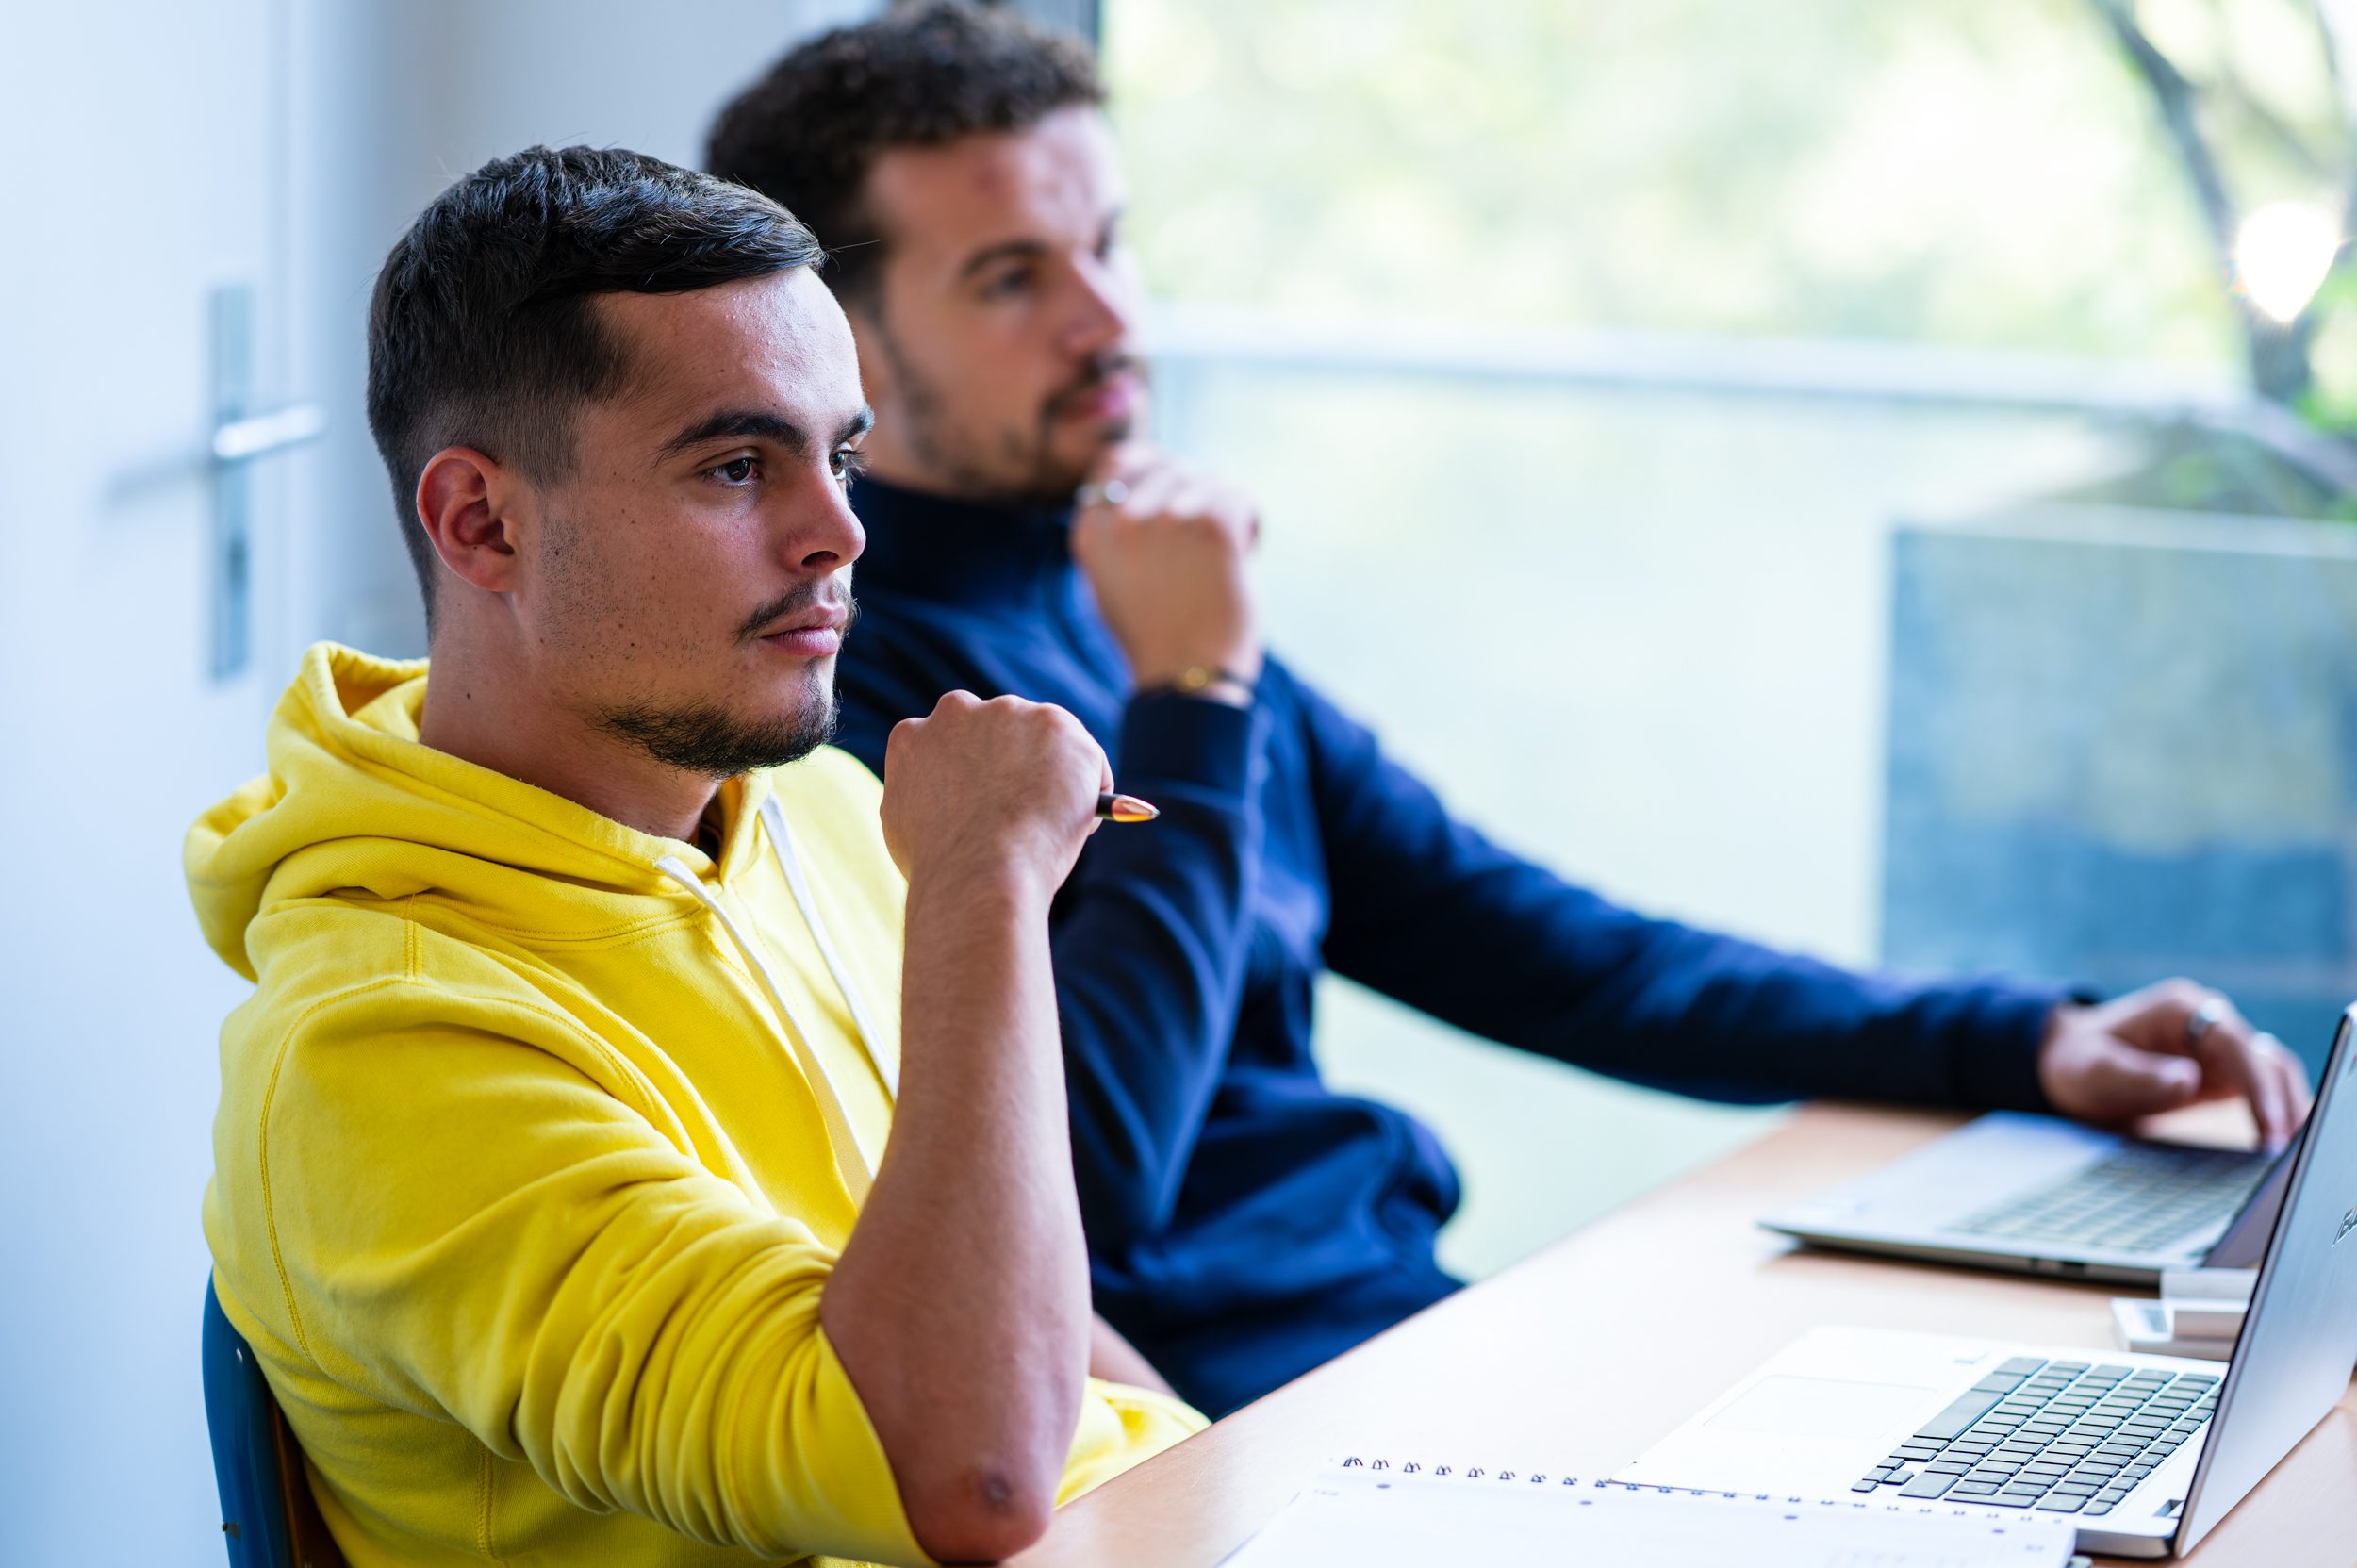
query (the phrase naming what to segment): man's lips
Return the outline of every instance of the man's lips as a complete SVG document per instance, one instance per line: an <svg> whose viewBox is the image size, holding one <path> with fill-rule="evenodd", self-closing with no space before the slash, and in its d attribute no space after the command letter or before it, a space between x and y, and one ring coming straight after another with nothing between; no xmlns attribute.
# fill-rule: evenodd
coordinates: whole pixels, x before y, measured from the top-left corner
<svg viewBox="0 0 2357 1568"><path fill-rule="evenodd" d="M1134 371L1124 371L1115 372L1084 391L1069 394L1058 400L1055 412L1059 418L1072 420L1106 420L1130 417L1136 413L1144 391L1144 378Z"/></svg>
<svg viewBox="0 0 2357 1568"><path fill-rule="evenodd" d="M848 617L843 609L832 608L799 616L758 635L757 640L779 651L795 656L813 657L831 655L839 652Z"/></svg>

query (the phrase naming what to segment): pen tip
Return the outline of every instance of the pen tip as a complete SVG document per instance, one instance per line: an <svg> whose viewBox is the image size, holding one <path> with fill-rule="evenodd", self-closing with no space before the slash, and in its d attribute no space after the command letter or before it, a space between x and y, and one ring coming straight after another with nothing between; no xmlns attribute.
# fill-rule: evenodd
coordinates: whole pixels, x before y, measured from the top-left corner
<svg viewBox="0 0 2357 1568"><path fill-rule="evenodd" d="M1151 821L1159 816L1159 808L1145 801L1133 796L1116 793L1110 796L1105 804L1105 816L1116 824Z"/></svg>

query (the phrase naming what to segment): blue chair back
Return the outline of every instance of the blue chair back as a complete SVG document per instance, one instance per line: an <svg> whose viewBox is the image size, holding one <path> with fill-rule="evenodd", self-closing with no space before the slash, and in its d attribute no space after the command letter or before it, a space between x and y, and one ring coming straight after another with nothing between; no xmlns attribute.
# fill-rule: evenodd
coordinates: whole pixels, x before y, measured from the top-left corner
<svg viewBox="0 0 2357 1568"><path fill-rule="evenodd" d="M251 1349L225 1316L208 1279L204 1306L201 1357L206 1416L222 1510L223 1535L231 1568L345 1568L316 1510L299 1448Z"/></svg>

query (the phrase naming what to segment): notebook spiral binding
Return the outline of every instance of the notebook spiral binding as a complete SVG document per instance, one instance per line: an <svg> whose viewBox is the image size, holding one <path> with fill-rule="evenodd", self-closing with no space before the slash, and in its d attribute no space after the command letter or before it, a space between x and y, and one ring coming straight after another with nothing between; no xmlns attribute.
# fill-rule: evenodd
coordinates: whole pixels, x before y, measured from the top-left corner
<svg viewBox="0 0 2357 1568"><path fill-rule="evenodd" d="M1585 1479L1574 1475L1531 1470L1391 1460L1387 1457L1349 1455L1338 1462L1341 1468L1464 1481L1582 1488L1595 1491L1807 1506L1820 1509L1885 1513L1945 1514L2003 1522L2017 1517L2011 1513L1959 1503L1877 1501L1848 1497L1819 1497L1689 1489L1616 1481L1606 1477Z"/></svg>
<svg viewBox="0 0 2357 1568"><path fill-rule="evenodd" d="M1552 1484L1569 1487L1587 1486L1608 1489L1619 1484L1601 1479L1587 1482L1573 1475L1553 1476L1543 1471L1519 1471L1509 1468L1492 1469L1478 1466L1426 1465L1419 1461L1402 1461L1395 1464L1384 1457L1349 1456L1339 1461L1342 1468L1456 1478L1540 1485ZM1691 1494L1695 1495L1722 1495L1718 1494ZM1644 1491L1657 1490L1653 1488L1628 1488Z"/></svg>

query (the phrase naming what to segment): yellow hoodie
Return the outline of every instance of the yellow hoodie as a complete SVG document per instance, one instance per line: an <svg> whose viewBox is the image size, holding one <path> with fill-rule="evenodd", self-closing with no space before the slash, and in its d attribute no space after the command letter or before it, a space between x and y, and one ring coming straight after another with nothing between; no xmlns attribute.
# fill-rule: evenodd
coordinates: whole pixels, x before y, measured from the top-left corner
<svg viewBox="0 0 2357 1568"><path fill-rule="evenodd" d="M269 726L268 772L203 817L186 845L188 882L208 941L256 990L223 1026L215 1173L203 1210L223 1308L254 1347L304 1447L329 1527L356 1568L463 1563L737 1564L817 1554L921 1563L878 1438L818 1320L819 1299L886 1137L897 1074L901 883L882 844L875 782L833 750L724 786L726 831L717 861L419 743L425 669L324 645L311 650ZM1201 1418L1160 1395L1091 1381L1063 1480L1066 1498L1197 1428Z"/></svg>

